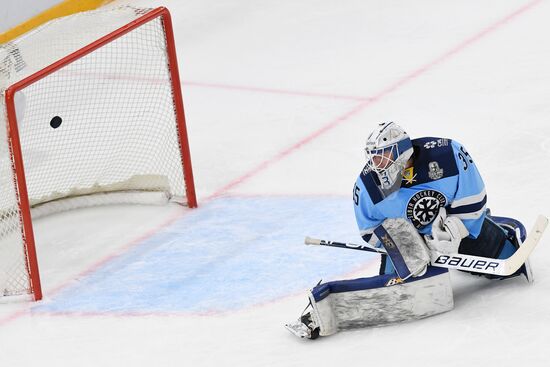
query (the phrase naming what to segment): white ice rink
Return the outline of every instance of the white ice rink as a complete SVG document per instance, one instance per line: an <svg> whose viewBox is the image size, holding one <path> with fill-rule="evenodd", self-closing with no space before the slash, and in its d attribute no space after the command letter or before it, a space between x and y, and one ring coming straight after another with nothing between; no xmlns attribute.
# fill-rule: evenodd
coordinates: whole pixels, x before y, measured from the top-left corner
<svg viewBox="0 0 550 367"><path fill-rule="evenodd" d="M312 0L284 1L141 0L123 2L143 6L166 5L173 16L199 208L129 206L85 209L39 219L35 228L45 299L38 303L0 303L0 366L410 366L550 366L550 235L546 234L531 258L537 282L530 286L523 278L494 281L452 272L455 310L435 317L399 325L345 332L313 341L296 339L282 325L298 317L307 303L305 293L319 281L374 275L379 268L376 255L330 248L310 248L301 244L305 235L360 242L353 215L351 190L364 162L363 145L368 132L380 121L396 120L414 137L439 136L456 139L467 147L484 177L492 213L521 219L529 230L538 213L550 215L550 67L550 1L433 1Z"/></svg>

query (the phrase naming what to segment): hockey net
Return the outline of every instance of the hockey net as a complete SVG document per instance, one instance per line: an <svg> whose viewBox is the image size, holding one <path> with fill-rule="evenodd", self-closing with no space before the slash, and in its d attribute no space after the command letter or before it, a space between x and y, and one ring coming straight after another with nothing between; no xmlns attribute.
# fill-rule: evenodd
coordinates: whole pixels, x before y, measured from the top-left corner
<svg viewBox="0 0 550 367"><path fill-rule="evenodd" d="M118 203L163 203L174 201L193 207L196 203L171 22L166 8L148 9L123 7L80 13L54 20L0 47L0 236L0 297L31 294L37 299L42 297L32 227L32 219L52 212L85 206Z"/></svg>

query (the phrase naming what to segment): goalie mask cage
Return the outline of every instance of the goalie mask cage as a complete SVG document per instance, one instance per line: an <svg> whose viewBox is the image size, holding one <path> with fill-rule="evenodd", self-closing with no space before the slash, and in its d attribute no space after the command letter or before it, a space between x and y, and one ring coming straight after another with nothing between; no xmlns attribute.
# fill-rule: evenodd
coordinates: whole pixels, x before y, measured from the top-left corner
<svg viewBox="0 0 550 367"><path fill-rule="evenodd" d="M169 12L166 8L148 9L121 7L80 13L54 20L0 47L0 121L0 283L0 301L4 296L33 295L35 300L42 299L42 294L32 224L39 210L50 207L57 211L74 207L116 203L141 203L174 201L196 208L196 201L172 27Z"/></svg>

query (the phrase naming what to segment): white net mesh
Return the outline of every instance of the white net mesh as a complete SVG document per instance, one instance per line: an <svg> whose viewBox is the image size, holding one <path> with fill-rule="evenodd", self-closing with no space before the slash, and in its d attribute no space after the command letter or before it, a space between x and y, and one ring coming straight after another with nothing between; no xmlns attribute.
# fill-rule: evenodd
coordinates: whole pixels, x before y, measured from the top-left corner
<svg viewBox="0 0 550 367"><path fill-rule="evenodd" d="M15 105L29 199L33 206L69 197L98 193L128 191L160 191L179 202L185 202L185 188L170 74L168 67L166 38L162 18L155 18L17 92L15 96ZM0 295L15 295L29 292L29 285L16 189L14 183L16 178L8 145L6 107L3 94L6 88L145 14L147 10L126 7L117 9L86 12L52 21L0 48L0 86L2 93L0 117L3 121L0 136Z"/></svg>

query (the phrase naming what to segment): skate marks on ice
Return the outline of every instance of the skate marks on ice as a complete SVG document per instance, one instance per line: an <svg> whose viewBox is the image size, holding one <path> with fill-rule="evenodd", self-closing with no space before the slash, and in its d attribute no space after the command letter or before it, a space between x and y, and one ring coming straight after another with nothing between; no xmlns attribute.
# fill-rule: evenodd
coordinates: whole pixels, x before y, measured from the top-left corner
<svg viewBox="0 0 550 367"><path fill-rule="evenodd" d="M354 275L359 271L375 272L377 255L343 251L336 249L307 247L302 245L304 234L311 233L359 241L349 197L227 197L215 200L203 206L147 239L126 254L117 258L76 282L47 301L34 308L36 313L114 314L129 315L174 313L209 314L232 311L276 301L284 297L304 293L322 279L326 281L339 279Z"/></svg>

